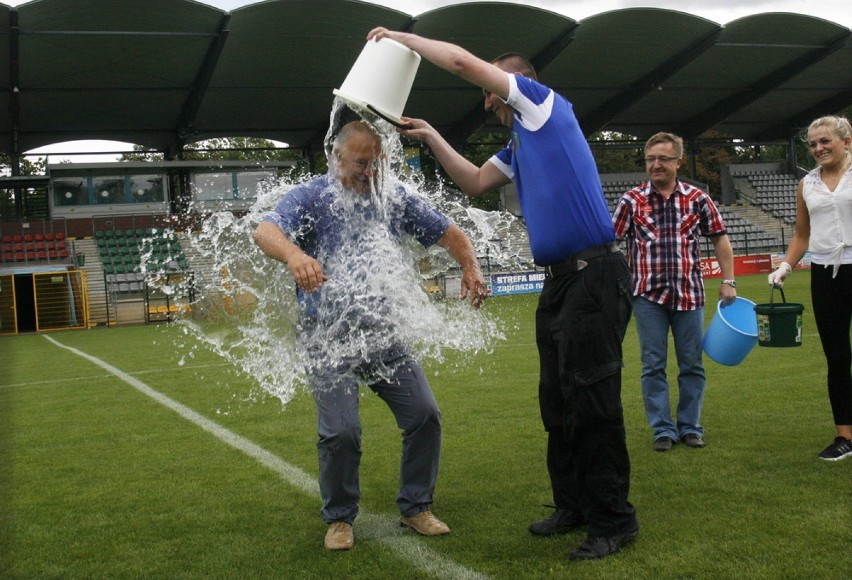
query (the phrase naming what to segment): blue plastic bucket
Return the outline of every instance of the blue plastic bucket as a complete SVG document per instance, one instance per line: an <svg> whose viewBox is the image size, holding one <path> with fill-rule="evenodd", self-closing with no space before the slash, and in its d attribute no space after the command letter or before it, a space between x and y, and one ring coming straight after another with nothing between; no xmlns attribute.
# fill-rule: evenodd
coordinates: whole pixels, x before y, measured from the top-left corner
<svg viewBox="0 0 852 580"><path fill-rule="evenodd" d="M717 305L717 310L706 331L703 340L703 350L711 359L720 364L731 366L735 366L741 363L758 342L758 333L757 320L755 314L755 303L738 296L734 302L726 306L720 300Z"/></svg>

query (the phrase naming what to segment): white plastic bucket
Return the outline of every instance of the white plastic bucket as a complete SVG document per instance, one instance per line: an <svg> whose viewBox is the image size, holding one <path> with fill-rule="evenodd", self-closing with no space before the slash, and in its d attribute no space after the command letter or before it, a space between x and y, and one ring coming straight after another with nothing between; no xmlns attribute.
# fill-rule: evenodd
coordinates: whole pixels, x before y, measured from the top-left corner
<svg viewBox="0 0 852 580"><path fill-rule="evenodd" d="M754 313L755 303L738 296L734 302L726 306L720 300L717 305L717 311L710 323L703 339L703 350L712 360L724 365L735 366L741 363L757 343L758 339L757 321Z"/></svg>
<svg viewBox="0 0 852 580"><path fill-rule="evenodd" d="M421 59L420 55L401 44L388 38L383 38L378 41L368 41L340 88L333 91L335 95L346 101L351 106L373 113L398 126L402 125L401 116L406 103Z"/></svg>

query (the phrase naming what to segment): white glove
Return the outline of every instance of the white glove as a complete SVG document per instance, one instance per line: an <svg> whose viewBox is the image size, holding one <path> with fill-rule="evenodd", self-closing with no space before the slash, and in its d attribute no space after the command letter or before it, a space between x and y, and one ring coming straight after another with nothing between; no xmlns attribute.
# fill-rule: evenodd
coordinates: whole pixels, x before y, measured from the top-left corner
<svg viewBox="0 0 852 580"><path fill-rule="evenodd" d="M792 267L786 262L782 261L776 270L769 274L768 278L768 282L771 286L782 287L785 279L792 271Z"/></svg>

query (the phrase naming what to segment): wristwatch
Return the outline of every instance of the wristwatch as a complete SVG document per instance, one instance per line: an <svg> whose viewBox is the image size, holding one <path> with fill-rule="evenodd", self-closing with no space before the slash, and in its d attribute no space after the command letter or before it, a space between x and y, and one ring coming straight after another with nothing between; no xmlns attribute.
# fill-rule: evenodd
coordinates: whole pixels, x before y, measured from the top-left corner
<svg viewBox="0 0 852 580"><path fill-rule="evenodd" d="M723 280L722 279L721 284L726 284L732 287L732 288L736 288L736 281L731 279L729 280Z"/></svg>

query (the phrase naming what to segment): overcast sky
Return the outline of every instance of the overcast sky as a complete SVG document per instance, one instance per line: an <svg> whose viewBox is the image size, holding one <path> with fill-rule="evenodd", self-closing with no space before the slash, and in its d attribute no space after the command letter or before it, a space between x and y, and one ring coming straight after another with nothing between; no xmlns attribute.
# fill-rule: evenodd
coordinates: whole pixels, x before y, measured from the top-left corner
<svg viewBox="0 0 852 580"><path fill-rule="evenodd" d="M721 24L752 14L770 12L789 12L814 16L835 22L852 29L852 1L848 0L662 0L651 2L632 0L519 0L515 3L539 7L579 20L595 14L622 8L649 7L670 9L697 15ZM481 0L371 0L371 3L390 7L408 14L415 15L443 6ZM199 0L205 3L227 11L256 2L258 0Z"/></svg>
<svg viewBox="0 0 852 580"><path fill-rule="evenodd" d="M581 20L593 15L617 9L639 7L651 7L675 10L699 16L720 24L724 24L748 15L771 12L787 12L808 15L827 20L852 28L852 0L660 0L653 2L645 2L637 0L519 0L513 3L530 5L555 12L576 20ZM443 6L481 0L371 0L371 3L389 7L415 16ZM42 154L53 152L125 150L128 146L112 142L94 141L84 145L79 142L73 146L60 144L34 150ZM262 0L195 0L228 11L257 2ZM103 156L94 157L72 156L65 159L82 162L108 160ZM11 6L24 4L24 0L0 0L4 4ZM59 161L54 156L49 162Z"/></svg>

